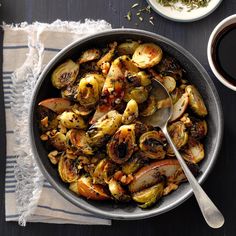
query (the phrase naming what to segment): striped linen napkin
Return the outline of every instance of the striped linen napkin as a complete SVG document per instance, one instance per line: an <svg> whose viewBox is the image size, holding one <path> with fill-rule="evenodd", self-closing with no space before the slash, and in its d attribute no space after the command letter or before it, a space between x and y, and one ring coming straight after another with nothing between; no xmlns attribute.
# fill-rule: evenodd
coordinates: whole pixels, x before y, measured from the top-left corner
<svg viewBox="0 0 236 236"><path fill-rule="evenodd" d="M36 164L29 145L28 128L28 120L29 103L34 86L41 71L51 58L65 46L74 41L84 36L111 28L110 24L102 20L97 21L87 20L83 23L77 22L64 22L57 20L51 24L35 23L31 25L25 23L15 26L4 25L3 58L3 80L6 122L7 153L6 160L5 193L5 211L6 221L18 221L20 225L25 225L27 221L32 222L83 224L94 224L110 225L111 221L97 217L73 205L56 192L48 182L43 177Z"/></svg>

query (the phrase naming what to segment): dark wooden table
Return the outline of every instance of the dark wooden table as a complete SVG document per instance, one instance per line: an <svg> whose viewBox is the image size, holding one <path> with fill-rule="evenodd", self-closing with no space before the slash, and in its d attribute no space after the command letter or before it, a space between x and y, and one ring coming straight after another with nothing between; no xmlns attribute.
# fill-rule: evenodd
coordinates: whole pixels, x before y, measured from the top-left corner
<svg viewBox="0 0 236 236"><path fill-rule="evenodd" d="M125 27L145 29L165 36L173 40L183 46L188 50L200 61L210 74L218 90L222 102L225 120L223 144L216 166L203 186L206 191L223 213L226 221L224 227L218 230L211 229L205 224L194 198L192 197L179 207L163 215L149 219L137 221L113 221L112 226L90 226L62 225L35 223L28 223L26 228L19 227L16 223L6 223L4 213L4 187L5 165L5 124L2 85L2 79L0 85L0 146L1 150L0 165L0 236L21 235L55 235L59 236L84 235L120 235L170 235L185 236L196 235L200 236L219 235L225 235L230 236L236 235L236 150L235 146L236 138L236 93L224 87L215 78L211 72L207 60L206 49L208 40L210 33L214 27L219 21L228 16L235 13L236 9L236 0L224 0L220 7L212 14L205 19L192 23L178 23L167 20L158 15L153 13L155 26L152 26L146 18L142 23L137 20L127 21L124 17L132 4L137 1L118 0L49 0L1 0L2 6L0 9L0 21L4 21L7 23L18 23L24 21L30 22L37 21L50 23L56 19L82 21L86 18L97 19L104 19L112 24L113 28ZM2 44L3 32L0 32L0 75L1 77L2 53ZM147 1L141 0L140 4L145 6Z"/></svg>

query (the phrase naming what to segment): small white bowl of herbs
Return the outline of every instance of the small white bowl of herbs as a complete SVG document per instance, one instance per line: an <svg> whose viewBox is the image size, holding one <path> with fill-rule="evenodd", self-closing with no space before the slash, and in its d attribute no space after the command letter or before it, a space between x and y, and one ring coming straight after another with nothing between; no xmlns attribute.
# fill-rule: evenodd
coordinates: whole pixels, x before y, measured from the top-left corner
<svg viewBox="0 0 236 236"><path fill-rule="evenodd" d="M150 5L154 11L166 18L174 21L185 22L189 22L199 20L207 16L213 12L220 4L223 0L147 0L147 1Z"/></svg>

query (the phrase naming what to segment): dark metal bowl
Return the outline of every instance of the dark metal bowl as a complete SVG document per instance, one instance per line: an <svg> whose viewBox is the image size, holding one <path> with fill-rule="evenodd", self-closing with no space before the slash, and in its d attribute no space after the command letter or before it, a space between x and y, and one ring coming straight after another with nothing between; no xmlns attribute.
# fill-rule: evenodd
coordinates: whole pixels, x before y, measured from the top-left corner
<svg viewBox="0 0 236 236"><path fill-rule="evenodd" d="M50 76L53 70L66 59L71 58L76 59L81 51L87 49L85 48L100 46L109 42L116 41L123 41L127 39L140 40L144 42L153 42L157 44L166 52L176 58L187 72L189 80L198 88L203 97L209 112L207 119L209 131L205 143L205 158L200 167L201 172L198 178L199 183L203 182L210 172L216 160L221 144L223 133L223 119L220 99L214 85L206 71L196 59L187 51L179 45L168 39L159 35L145 31L129 29L118 29L107 31L84 38L69 45L54 57L43 71L39 79L35 89L33 98L31 102L30 123L30 134L32 149L37 162L41 170L45 177L58 192L68 200L74 204L88 211L105 218L120 219L141 219L158 215L170 210L184 202L192 195L192 191L188 183L184 183L175 191L162 199L162 201L152 208L144 211L133 204L119 204L111 202L102 202L87 200L78 196L70 191L65 183L59 177L57 169L50 162L47 156L47 152L40 138L40 133L37 122L36 114L36 110L38 102L44 99L51 97L58 96L58 91L52 87Z"/></svg>

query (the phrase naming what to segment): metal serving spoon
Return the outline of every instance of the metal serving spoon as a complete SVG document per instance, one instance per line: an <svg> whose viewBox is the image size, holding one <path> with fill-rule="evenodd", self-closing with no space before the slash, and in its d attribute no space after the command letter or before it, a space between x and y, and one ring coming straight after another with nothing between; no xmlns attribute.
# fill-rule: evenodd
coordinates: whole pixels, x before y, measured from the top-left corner
<svg viewBox="0 0 236 236"><path fill-rule="evenodd" d="M166 100L165 104L167 104L165 108L158 109L154 114L143 119L144 122L152 125L152 126L161 128L169 144L172 148L192 188L197 201L203 215L208 225L213 228L220 228L224 223L224 217L207 195L197 181L189 169L184 160L178 151L169 134L167 129L167 125L173 113L173 106L171 98L169 94L163 85L157 80L153 79L153 88L151 93L159 100Z"/></svg>

